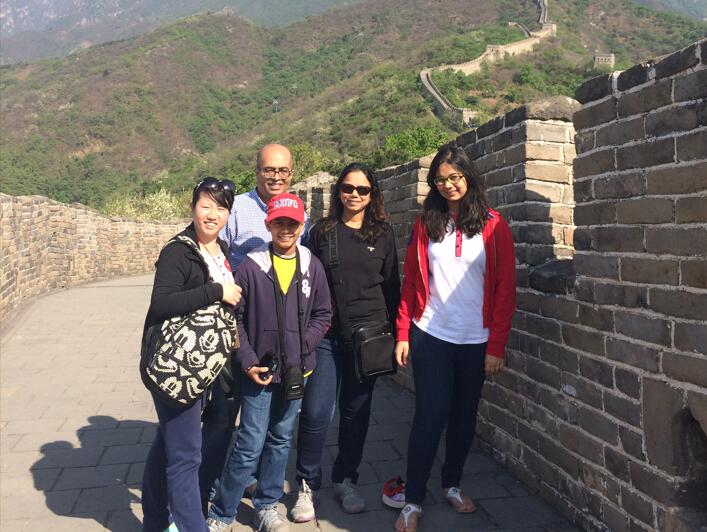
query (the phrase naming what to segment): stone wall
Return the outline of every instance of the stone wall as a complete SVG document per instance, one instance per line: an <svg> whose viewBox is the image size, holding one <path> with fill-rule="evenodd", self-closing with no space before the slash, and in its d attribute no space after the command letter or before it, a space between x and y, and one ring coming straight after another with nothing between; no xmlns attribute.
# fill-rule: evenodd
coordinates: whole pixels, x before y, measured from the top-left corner
<svg viewBox="0 0 707 532"><path fill-rule="evenodd" d="M525 484L551 502L584 530L642 531L702 531L707 522L707 266L707 40L668 56L587 82L575 93L579 102L560 97L526 105L458 137L454 142L468 151L480 170L492 204L510 221L516 244L519 303L507 351L507 370L487 382L479 412L478 441ZM378 171L402 261L411 227L427 191L426 179L431 157ZM409 372L401 370L396 379L413 389Z"/></svg>
<svg viewBox="0 0 707 532"><path fill-rule="evenodd" d="M66 205L41 196L19 197L0 194L0 237L2 281L0 287L0 319L6 318L12 309L24 299L53 289L116 276L151 272L162 244L186 225L184 221L168 223L139 221L117 218L108 218L93 210L80 204Z"/></svg>

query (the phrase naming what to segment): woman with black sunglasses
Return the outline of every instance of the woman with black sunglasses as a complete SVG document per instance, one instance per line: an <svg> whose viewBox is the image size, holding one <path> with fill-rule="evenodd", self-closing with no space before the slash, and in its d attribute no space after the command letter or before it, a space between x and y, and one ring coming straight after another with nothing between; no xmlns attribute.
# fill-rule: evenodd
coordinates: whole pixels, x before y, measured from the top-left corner
<svg viewBox="0 0 707 532"><path fill-rule="evenodd" d="M379 324L387 321L394 324L400 295L397 256L393 231L386 219L381 190L371 168L354 162L343 169L333 188L329 216L312 227L307 245L324 265L332 297L337 298L332 282L329 237L336 231L339 264L338 271L343 282L342 292L344 301L332 301L336 318L332 328L316 350L317 368L307 383L299 425L297 463L298 499L291 512L294 522L303 522L315 519L314 501L321 484L321 458L327 431L333 417L338 392L340 419L338 441L339 452L332 469L335 496L348 514L364 511L365 503L355 488L368 426L375 378L364 378L361 382L356 377L350 337L346 338L336 309L346 306L349 331L363 325Z"/></svg>
<svg viewBox="0 0 707 532"><path fill-rule="evenodd" d="M184 315L218 301L235 306L241 298L241 288L234 284L228 259L228 247L218 237L219 231L224 227L233 203L235 188L233 182L207 177L197 184L192 193L192 223L178 235L178 240L165 246L158 259L150 305L146 318L144 330L169 318ZM142 504L144 516L143 527L144 532L161 532L174 523L180 531L208 532L201 506L198 474L201 458L201 414L207 397L184 409L174 409L152 395L159 423L158 430L147 458L143 476Z"/></svg>

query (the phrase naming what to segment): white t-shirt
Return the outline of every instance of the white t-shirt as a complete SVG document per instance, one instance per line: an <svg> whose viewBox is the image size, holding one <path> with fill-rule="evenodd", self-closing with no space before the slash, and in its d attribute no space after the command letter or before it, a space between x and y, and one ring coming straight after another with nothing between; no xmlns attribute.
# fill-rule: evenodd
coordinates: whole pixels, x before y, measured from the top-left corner
<svg viewBox="0 0 707 532"><path fill-rule="evenodd" d="M415 325L428 334L445 341L456 344L478 344L488 341L489 329L483 327L484 282L486 266L486 257L483 239L480 233L471 238L462 234L459 243L456 231L446 234L443 240L438 243L430 241L428 248L429 276L429 297L422 316L419 320L414 321Z"/></svg>
<svg viewBox="0 0 707 532"><path fill-rule="evenodd" d="M208 267L210 276L214 282L223 284L224 283L233 283L233 276L227 265L227 260L224 254L220 250L218 256L214 256L204 250L200 250L202 256Z"/></svg>

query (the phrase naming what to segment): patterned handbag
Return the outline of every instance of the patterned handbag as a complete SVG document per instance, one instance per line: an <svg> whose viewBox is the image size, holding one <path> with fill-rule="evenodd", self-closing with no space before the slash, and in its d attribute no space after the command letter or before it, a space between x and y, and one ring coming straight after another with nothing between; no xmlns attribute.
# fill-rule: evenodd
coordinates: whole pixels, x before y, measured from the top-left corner
<svg viewBox="0 0 707 532"><path fill-rule="evenodd" d="M141 353L140 373L145 386L172 407L181 408L190 406L202 396L219 375L232 351L239 347L235 316L232 310L217 302L183 316L173 317L150 327L144 336Z"/></svg>

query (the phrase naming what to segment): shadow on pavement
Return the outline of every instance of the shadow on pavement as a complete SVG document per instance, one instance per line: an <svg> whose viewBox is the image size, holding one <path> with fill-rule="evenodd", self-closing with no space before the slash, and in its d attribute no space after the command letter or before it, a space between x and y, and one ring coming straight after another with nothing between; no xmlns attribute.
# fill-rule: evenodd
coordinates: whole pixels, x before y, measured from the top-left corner
<svg viewBox="0 0 707 532"><path fill-rule="evenodd" d="M89 519L115 532L129 532L142 530L141 515L136 515L140 503L139 490L144 462L157 426L156 423L138 420L118 420L110 416L92 416L87 419L88 424L77 430L78 446L69 441L55 441L43 444L40 449L43 456L30 467L35 489L44 493L47 508L57 515L80 519Z"/></svg>

